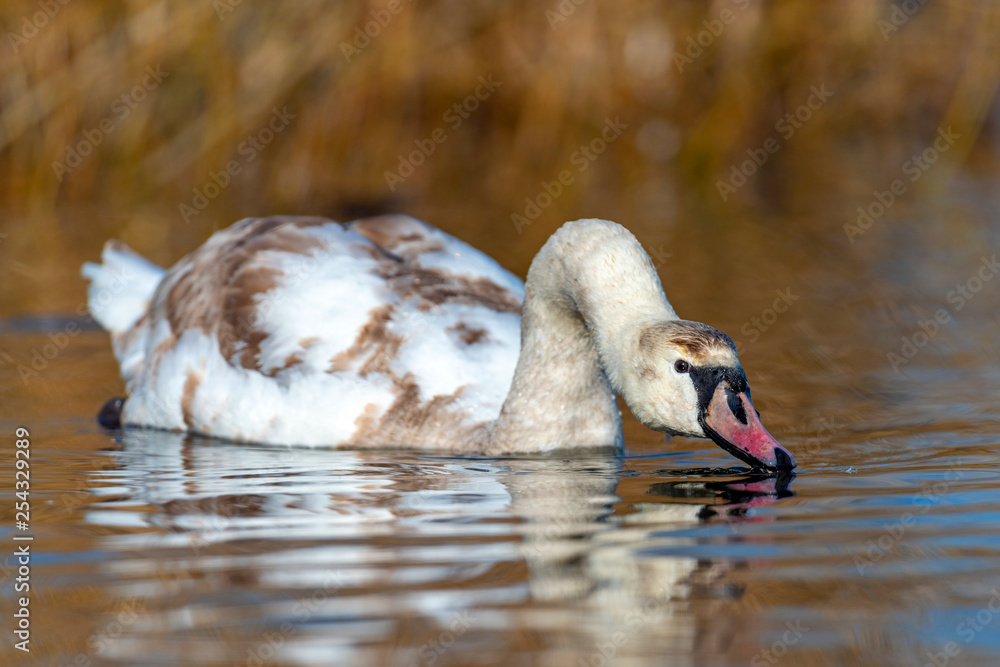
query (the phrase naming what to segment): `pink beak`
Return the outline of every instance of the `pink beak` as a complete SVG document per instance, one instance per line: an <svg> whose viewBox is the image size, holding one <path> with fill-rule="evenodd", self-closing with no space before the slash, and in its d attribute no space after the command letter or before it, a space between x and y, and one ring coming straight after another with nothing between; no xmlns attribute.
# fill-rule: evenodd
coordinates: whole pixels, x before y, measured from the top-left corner
<svg viewBox="0 0 1000 667"><path fill-rule="evenodd" d="M719 382L701 420L705 434L726 451L755 467L764 467L774 470L789 470L797 466L794 457L773 438L763 426L747 392L734 392L727 382Z"/></svg>

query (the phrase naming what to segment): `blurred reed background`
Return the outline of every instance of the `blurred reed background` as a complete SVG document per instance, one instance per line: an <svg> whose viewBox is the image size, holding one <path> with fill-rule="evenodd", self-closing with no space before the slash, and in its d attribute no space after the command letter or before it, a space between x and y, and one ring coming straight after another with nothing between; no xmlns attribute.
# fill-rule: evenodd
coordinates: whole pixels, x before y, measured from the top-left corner
<svg viewBox="0 0 1000 667"><path fill-rule="evenodd" d="M105 239L118 237L158 263L171 264L217 229L241 217L277 213L318 214L343 219L390 210L415 214L488 251L522 276L536 249L560 223L579 217L608 217L628 225L649 248L677 248L687 235L705 233L683 250L711 257L713 240L724 236L750 252L783 237L843 246L854 205L830 206L833 201L864 203L899 174L901 164L933 143L939 128L951 127L960 137L919 184L921 191L941 191L960 168L975 181L996 169L1000 8L992 2L937 2L649 1L552 0L548 2L438 0L274 3L248 0L67 2L3 2L0 71L0 260L8 271L0 292L0 313L73 312L83 301L79 262L96 258ZM724 201L717 186L771 138L780 148ZM817 88L833 94L786 138L775 124L802 107ZM579 150L602 136L608 118L625 126L592 161ZM538 219L518 226L514 214ZM570 183L556 188L561 171ZM239 168L226 179L227 163Z"/></svg>

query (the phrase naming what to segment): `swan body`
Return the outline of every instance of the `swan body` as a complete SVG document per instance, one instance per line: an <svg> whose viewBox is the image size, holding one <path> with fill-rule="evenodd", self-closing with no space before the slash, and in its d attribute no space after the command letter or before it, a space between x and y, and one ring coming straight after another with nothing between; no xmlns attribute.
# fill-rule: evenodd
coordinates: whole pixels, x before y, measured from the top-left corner
<svg viewBox="0 0 1000 667"><path fill-rule="evenodd" d="M91 314L109 331L128 394L121 415L126 424L192 432L241 441L335 447L398 447L497 454L623 443L616 393L620 393L641 422L660 431L708 438L749 463L772 468L793 468L795 460L762 428L730 338L706 325L677 319L647 254L627 229L606 220L568 222L549 239L531 264L526 285L481 252L417 219L392 215L341 223L321 218L279 216L244 220L218 232L168 271L151 264L117 241L106 244L101 264L85 264Z"/></svg>

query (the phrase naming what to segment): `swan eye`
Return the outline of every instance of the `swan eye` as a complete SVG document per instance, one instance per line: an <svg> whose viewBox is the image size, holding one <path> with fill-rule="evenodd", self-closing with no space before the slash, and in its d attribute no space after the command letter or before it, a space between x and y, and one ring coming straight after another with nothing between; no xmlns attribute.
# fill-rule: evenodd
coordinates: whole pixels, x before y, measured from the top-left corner
<svg viewBox="0 0 1000 667"><path fill-rule="evenodd" d="M679 360L675 362L675 370L679 373L688 373L690 369L690 365L687 361L683 360Z"/></svg>

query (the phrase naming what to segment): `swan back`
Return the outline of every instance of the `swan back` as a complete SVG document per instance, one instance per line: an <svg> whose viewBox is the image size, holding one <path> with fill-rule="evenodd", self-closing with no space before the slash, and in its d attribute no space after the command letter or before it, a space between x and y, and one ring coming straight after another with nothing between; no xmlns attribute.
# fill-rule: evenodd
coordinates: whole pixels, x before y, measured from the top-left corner
<svg viewBox="0 0 1000 667"><path fill-rule="evenodd" d="M482 253L420 221L403 216L372 218L345 225L325 219L280 216L242 221L217 233L166 273L135 324L114 338L118 359L139 359L122 372L131 393L122 416L126 422L209 434L239 440L314 445L474 448L476 435L497 415L508 388L518 353L522 283Z"/></svg>

